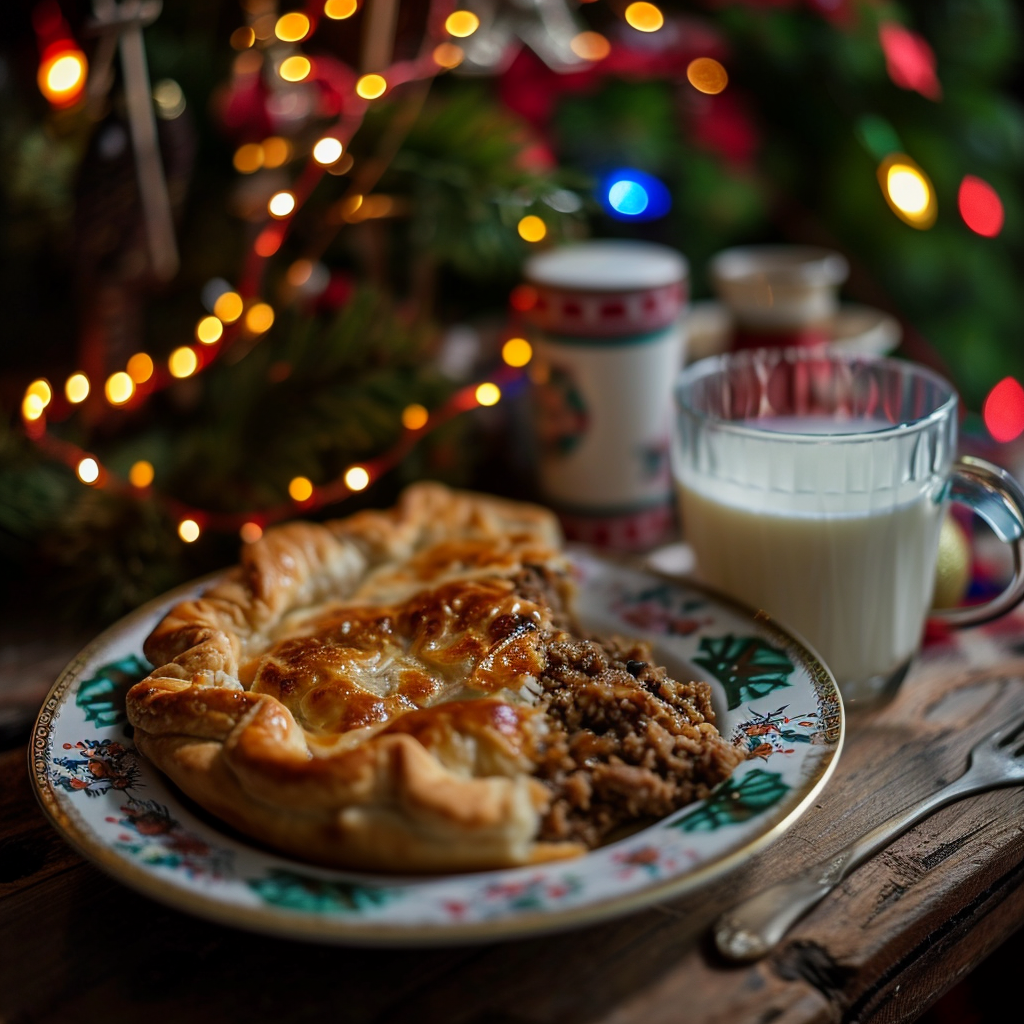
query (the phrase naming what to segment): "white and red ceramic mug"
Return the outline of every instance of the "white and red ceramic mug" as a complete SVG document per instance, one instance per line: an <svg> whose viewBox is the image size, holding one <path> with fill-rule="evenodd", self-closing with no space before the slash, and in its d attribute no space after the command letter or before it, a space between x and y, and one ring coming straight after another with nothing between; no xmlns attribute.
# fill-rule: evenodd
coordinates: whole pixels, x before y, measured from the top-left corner
<svg viewBox="0 0 1024 1024"><path fill-rule="evenodd" d="M688 264L682 255L669 247L636 241L606 240L567 245L535 256L526 264L525 277L538 293L529 315L537 354L532 374L539 485L543 498L559 512L568 539L627 550L647 549L673 536L675 525L669 457L672 414L672 382L682 362L683 318L688 297Z"/></svg>

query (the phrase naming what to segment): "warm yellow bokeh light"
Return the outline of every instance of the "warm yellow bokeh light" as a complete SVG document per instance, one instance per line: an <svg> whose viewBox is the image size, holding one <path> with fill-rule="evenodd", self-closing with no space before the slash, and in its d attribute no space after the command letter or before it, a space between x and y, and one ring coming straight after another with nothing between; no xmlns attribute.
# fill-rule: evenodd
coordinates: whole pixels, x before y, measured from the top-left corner
<svg viewBox="0 0 1024 1024"><path fill-rule="evenodd" d="M286 274L286 279L289 285L298 288L308 282L313 272L314 265L312 261L307 259L300 259L292 263Z"/></svg>
<svg viewBox="0 0 1024 1024"><path fill-rule="evenodd" d="M432 55L435 62L441 67L451 69L461 64L464 58L464 52L460 46L450 42L444 42L435 47Z"/></svg>
<svg viewBox="0 0 1024 1024"><path fill-rule="evenodd" d="M294 194L286 190L275 193L268 202L268 211L273 217L282 218L289 216L295 210L296 202Z"/></svg>
<svg viewBox="0 0 1024 1024"><path fill-rule="evenodd" d="M132 465L129 471L129 481L134 487L142 489L148 487L152 484L155 474L153 465L148 460L139 460Z"/></svg>
<svg viewBox="0 0 1024 1024"><path fill-rule="evenodd" d="M324 12L327 17L333 20L342 20L350 17L357 11L358 7L357 0L327 0L324 7Z"/></svg>
<svg viewBox="0 0 1024 1024"><path fill-rule="evenodd" d="M83 483L90 484L96 483L99 478L100 470L98 462L93 457L85 457L80 460L76 468L76 472L79 478Z"/></svg>
<svg viewBox="0 0 1024 1024"><path fill-rule="evenodd" d="M57 93L68 92L78 87L85 75L86 67L83 57L78 53L69 53L61 56L52 62L47 72L47 86L50 92Z"/></svg>
<svg viewBox="0 0 1024 1024"><path fill-rule="evenodd" d="M937 209L934 187L922 169L910 158L903 154L892 154L882 162L878 170L878 178L885 198L893 212L909 225L921 230L929 229L936 221Z"/></svg>
<svg viewBox="0 0 1024 1024"><path fill-rule="evenodd" d="M582 59L590 61L599 61L608 56L611 50L611 44L604 36L597 32L591 31L585 31L577 35L571 40L570 45L572 52Z"/></svg>
<svg viewBox="0 0 1024 1024"><path fill-rule="evenodd" d="M386 80L382 75L376 74L368 74L360 77L357 82L356 87L356 91L359 96L364 99L374 99L378 98L384 94L387 88L387 84Z"/></svg>
<svg viewBox="0 0 1024 1024"><path fill-rule="evenodd" d="M278 70L281 78L285 81L292 83L303 81L309 75L312 68L311 62L307 57L300 55L295 55L285 59L280 65Z"/></svg>
<svg viewBox="0 0 1024 1024"><path fill-rule="evenodd" d="M353 216L357 214L364 201L364 197L357 193L346 197L339 201L334 208L335 212L335 216L344 221L353 219Z"/></svg>
<svg viewBox="0 0 1024 1024"><path fill-rule="evenodd" d="M214 303L214 315L225 323L233 323L241 316L243 309L243 302L239 293L228 291L221 294Z"/></svg>
<svg viewBox="0 0 1024 1024"><path fill-rule="evenodd" d="M240 529L240 535L243 542L250 544L259 540L263 534L263 529L258 523L251 521L247 521Z"/></svg>
<svg viewBox="0 0 1024 1024"><path fill-rule="evenodd" d="M219 340L223 334L223 325L220 319L215 316L208 316L201 319L196 326L196 336L199 341L204 344L212 344Z"/></svg>
<svg viewBox="0 0 1024 1024"><path fill-rule="evenodd" d="M42 408L48 406L52 398L52 389L48 381L41 378L32 382L26 390L26 395L34 395L39 398Z"/></svg>
<svg viewBox="0 0 1024 1024"><path fill-rule="evenodd" d="M395 204L392 197L380 193L366 196L358 211L358 216L352 219L359 220L372 219L386 217L392 213Z"/></svg>
<svg viewBox="0 0 1024 1024"><path fill-rule="evenodd" d="M429 419L429 412L422 404L414 403L409 405L403 410L401 418L403 426L408 430L414 431L420 429L426 425Z"/></svg>
<svg viewBox="0 0 1024 1024"><path fill-rule="evenodd" d="M77 98L84 88L88 65L84 53L76 50L62 52L48 59L40 66L37 79L41 92L51 102L59 105L68 103Z"/></svg>
<svg viewBox="0 0 1024 1024"><path fill-rule="evenodd" d="M198 369L198 358L194 350L187 346L183 346L173 351L168 360L169 372L176 378L186 378L192 375Z"/></svg>
<svg viewBox="0 0 1024 1024"><path fill-rule="evenodd" d="M191 543L197 540L200 535L200 528L198 523L192 519L183 519L178 526L178 533L181 539L187 543Z"/></svg>
<svg viewBox="0 0 1024 1024"><path fill-rule="evenodd" d="M927 208L929 201L929 189L921 175L911 168L897 165L889 169L887 177L887 186L890 197L895 205L903 212L911 216L918 216Z"/></svg>
<svg viewBox="0 0 1024 1024"><path fill-rule="evenodd" d="M288 486L288 492L291 498L298 502L303 502L308 500L312 497L314 488L312 482L307 478L303 476L297 476L291 480Z"/></svg>
<svg viewBox="0 0 1024 1024"><path fill-rule="evenodd" d="M526 339L517 337L506 340L502 348L502 357L505 363L513 367L524 367L530 362L533 352L532 346Z"/></svg>
<svg viewBox="0 0 1024 1024"><path fill-rule="evenodd" d="M154 371L154 364L152 359L147 353L137 353L128 359L126 367L128 373L136 384L140 384L147 381L151 378Z"/></svg>
<svg viewBox="0 0 1024 1024"><path fill-rule="evenodd" d="M262 144L263 158L263 166L272 169L282 166L292 157L292 147L290 141L281 137L273 136L264 140Z"/></svg>
<svg viewBox="0 0 1024 1024"><path fill-rule="evenodd" d="M687 78L693 87L704 94L715 95L722 92L728 84L728 75L725 68L719 61L706 57L702 57L691 61L686 70Z"/></svg>
<svg viewBox="0 0 1024 1024"><path fill-rule="evenodd" d="M472 12L467 10L457 10L450 14L445 21L445 29L449 34L458 38L466 38L473 34L480 26L480 18Z"/></svg>
<svg viewBox="0 0 1024 1024"><path fill-rule="evenodd" d="M632 28L645 32L653 32L659 30L664 25L664 17L660 9L655 5L644 0L639 0L630 4L625 11L625 19Z"/></svg>
<svg viewBox="0 0 1024 1024"><path fill-rule="evenodd" d="M106 381L104 390L107 400L114 405L121 405L130 400L135 391L135 382L127 372L119 371L111 375Z"/></svg>
<svg viewBox="0 0 1024 1024"><path fill-rule="evenodd" d="M479 384L475 391L475 398L479 405L484 406L493 406L497 404L501 397L501 392L499 387L490 381Z"/></svg>
<svg viewBox="0 0 1024 1024"><path fill-rule="evenodd" d="M79 372L71 375L67 380L65 384L65 394L68 401L73 404L77 404L83 401L87 398L90 391L90 382L85 374Z"/></svg>
<svg viewBox="0 0 1024 1024"><path fill-rule="evenodd" d="M350 153L345 153L339 161L328 169L329 173L336 176L347 174L351 170L354 165L354 160Z"/></svg>
<svg viewBox="0 0 1024 1024"><path fill-rule="evenodd" d="M310 23L308 17L300 12L291 12L283 15L277 20L274 31L278 39L288 42L297 42L303 39L309 33Z"/></svg>
<svg viewBox="0 0 1024 1024"><path fill-rule="evenodd" d="M186 99L180 85L172 79L167 78L160 81L154 86L153 97L158 116L166 120L173 120L180 116L186 108Z"/></svg>
<svg viewBox="0 0 1024 1024"><path fill-rule="evenodd" d="M358 465L354 465L347 470L344 475L344 484L352 491L360 491L365 489L370 482L370 476L368 471L363 467Z"/></svg>
<svg viewBox="0 0 1024 1024"><path fill-rule="evenodd" d="M36 421L42 416L45 409L45 405L37 394L26 394L23 399L22 406L22 415L25 420L30 421Z"/></svg>
<svg viewBox="0 0 1024 1024"><path fill-rule="evenodd" d="M251 28L247 26L241 26L233 31L230 37L230 45L237 50L245 50L251 47L255 41L255 34Z"/></svg>
<svg viewBox="0 0 1024 1024"><path fill-rule="evenodd" d="M263 167L264 157L263 147L255 143L249 143L238 148L233 157L233 166L240 173L248 174L253 173Z"/></svg>
<svg viewBox="0 0 1024 1024"><path fill-rule="evenodd" d="M528 242L539 242L547 235L547 227L544 221L539 217L535 215L527 215L518 222L517 229L520 236Z"/></svg>
<svg viewBox="0 0 1024 1024"><path fill-rule="evenodd" d="M339 140L333 137L323 137L313 147L312 154L315 161L322 166L327 166L336 162L341 156L343 152L343 145Z"/></svg>
<svg viewBox="0 0 1024 1024"><path fill-rule="evenodd" d="M263 334L273 325L275 317L274 310L269 304L261 302L253 305L247 312L245 318L245 325L253 334Z"/></svg>

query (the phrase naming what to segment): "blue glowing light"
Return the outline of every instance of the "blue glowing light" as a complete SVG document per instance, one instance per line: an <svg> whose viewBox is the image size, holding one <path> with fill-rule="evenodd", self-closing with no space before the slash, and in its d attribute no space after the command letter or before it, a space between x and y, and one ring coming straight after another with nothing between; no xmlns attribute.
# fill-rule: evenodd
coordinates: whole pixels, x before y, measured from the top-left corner
<svg viewBox="0 0 1024 1024"><path fill-rule="evenodd" d="M634 216L643 213L649 205L649 197L642 185L634 181L620 180L611 185L608 192L608 200L611 206L620 214Z"/></svg>
<svg viewBox="0 0 1024 1024"><path fill-rule="evenodd" d="M671 196L666 186L658 179L647 173L631 168L617 170L603 178L599 187L599 197L606 211L615 219L645 221L656 219L666 214L671 206Z"/></svg>

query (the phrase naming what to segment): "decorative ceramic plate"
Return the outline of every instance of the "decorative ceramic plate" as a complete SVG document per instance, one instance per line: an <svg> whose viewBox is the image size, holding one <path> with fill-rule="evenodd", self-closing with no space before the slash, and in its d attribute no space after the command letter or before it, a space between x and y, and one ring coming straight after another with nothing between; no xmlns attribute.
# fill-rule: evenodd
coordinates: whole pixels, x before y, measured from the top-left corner
<svg viewBox="0 0 1024 1024"><path fill-rule="evenodd" d="M680 678L705 678L711 683L720 732L751 754L712 796L580 858L524 868L433 877L382 876L317 868L263 849L219 826L180 794L136 752L124 711L124 692L149 671L141 652L143 640L169 607L209 585L210 578L184 586L143 607L106 631L72 662L54 686L37 720L30 752L36 793L54 824L81 853L122 882L175 907L243 928L315 940L363 944L413 945L498 939L583 925L691 891L748 858L792 824L812 802L836 764L844 729L841 700L830 672L811 651L769 619L678 581L575 551L573 561L579 580L581 621L587 629L650 638L658 659Z"/></svg>

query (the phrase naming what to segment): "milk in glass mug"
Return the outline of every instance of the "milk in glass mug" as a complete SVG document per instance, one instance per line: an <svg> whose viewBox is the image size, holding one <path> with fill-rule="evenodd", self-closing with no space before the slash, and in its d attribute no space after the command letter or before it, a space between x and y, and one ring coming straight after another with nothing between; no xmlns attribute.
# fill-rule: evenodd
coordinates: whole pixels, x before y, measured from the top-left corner
<svg viewBox="0 0 1024 1024"><path fill-rule="evenodd" d="M950 501L971 507L1013 551L1014 575L1004 592L989 603L931 613L956 627L984 622L1013 608L1024 596L1024 491L1008 473L980 459L956 458L958 398L951 384L926 368L903 361L845 356L822 349L755 349L702 360L685 369L677 384L673 471L679 493L684 536L695 552L699 575L712 586L770 614L798 632L816 648L837 679L844 700L866 706L894 694L918 649L932 601L941 522Z"/></svg>

